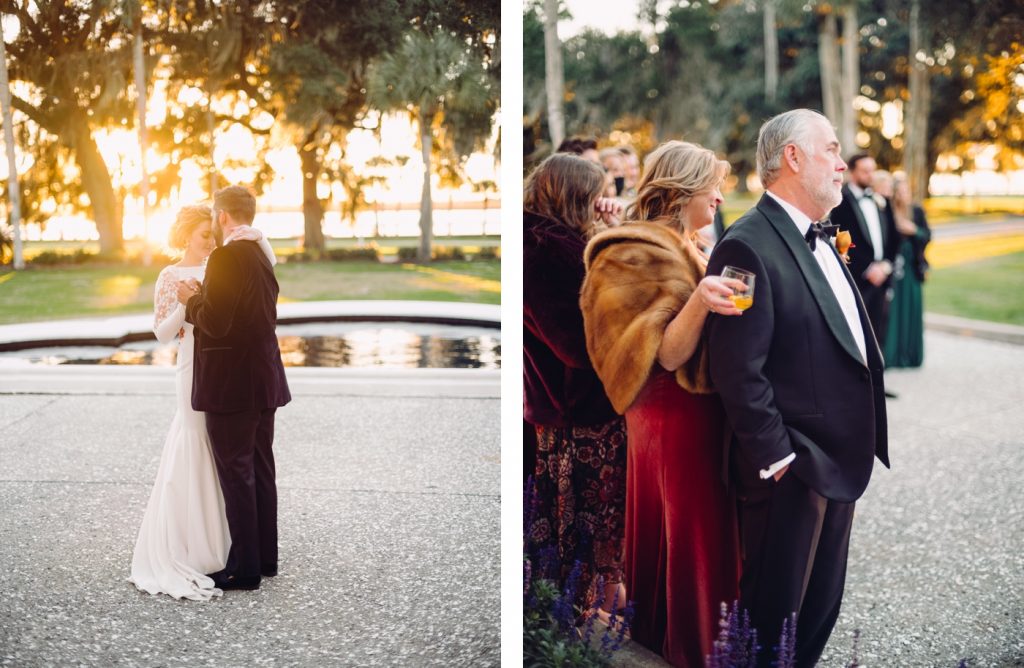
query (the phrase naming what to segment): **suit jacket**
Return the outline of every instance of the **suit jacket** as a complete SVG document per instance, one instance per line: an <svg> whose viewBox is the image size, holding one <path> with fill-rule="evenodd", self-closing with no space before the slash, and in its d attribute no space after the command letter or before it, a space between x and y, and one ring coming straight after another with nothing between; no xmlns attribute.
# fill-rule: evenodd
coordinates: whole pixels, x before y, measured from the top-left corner
<svg viewBox="0 0 1024 668"><path fill-rule="evenodd" d="M255 241L235 241L213 251L209 258L201 292L190 299L186 306L186 320L194 325L195 347L192 403L194 410L220 413L265 409L283 406L291 401L276 335L276 304L279 288L270 263Z"/></svg>
<svg viewBox="0 0 1024 668"><path fill-rule="evenodd" d="M707 336L711 378L724 403L732 431L729 446L733 473L746 480L795 452L788 475L793 474L824 497L842 502L855 501L869 482L875 455L888 467L886 414L881 357L859 294L854 292L866 344L867 365L863 360L832 289L793 221L777 202L766 195L728 230L709 258L708 275L718 275L727 264L756 274L754 305L741 316L709 316Z"/></svg>
<svg viewBox="0 0 1024 668"><path fill-rule="evenodd" d="M831 222L839 225L841 230L850 232L853 246L847 251L850 259L849 269L860 291L876 288L862 276L868 267L875 259L875 250L863 214L856 197L846 184L842 189L842 201L830 214ZM892 263L895 259L901 239L896 229L891 204L883 210L879 209L879 216L883 246L882 258ZM889 280L880 287L887 287Z"/></svg>

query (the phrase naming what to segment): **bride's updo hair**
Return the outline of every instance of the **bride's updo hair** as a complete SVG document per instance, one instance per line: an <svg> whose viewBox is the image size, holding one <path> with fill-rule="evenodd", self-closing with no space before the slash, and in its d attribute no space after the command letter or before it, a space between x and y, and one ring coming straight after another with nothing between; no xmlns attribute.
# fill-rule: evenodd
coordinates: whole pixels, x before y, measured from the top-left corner
<svg viewBox="0 0 1024 668"><path fill-rule="evenodd" d="M212 212L209 207L201 205L185 205L178 213L169 233L168 245L172 248L181 251L185 249L189 239L196 229L202 225L210 226L212 222Z"/></svg>
<svg viewBox="0 0 1024 668"><path fill-rule="evenodd" d="M691 198L720 184L731 169L729 164L719 158L710 150L693 143L671 140L660 145L645 158L642 178L637 187L637 197L624 214L627 221L660 222L682 231L681 213Z"/></svg>

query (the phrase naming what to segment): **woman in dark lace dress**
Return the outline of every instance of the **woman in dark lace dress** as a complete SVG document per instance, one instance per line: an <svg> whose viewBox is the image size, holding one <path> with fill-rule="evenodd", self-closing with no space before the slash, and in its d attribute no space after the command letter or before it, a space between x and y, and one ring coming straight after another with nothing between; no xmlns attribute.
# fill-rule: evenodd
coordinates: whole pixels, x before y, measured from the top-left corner
<svg viewBox="0 0 1024 668"><path fill-rule="evenodd" d="M598 594L595 587L599 575L605 584L603 607L611 610L622 575L622 544L624 527L626 438L624 420L614 412L588 357L578 295L585 275L582 256L588 237L608 224L616 224L619 205L601 197L605 177L600 167L571 154L555 154L544 160L527 179L524 188L524 419L535 427L538 440L534 465L536 506L524 538L529 551L551 565L544 574L563 585L577 560L582 566L579 604ZM625 604L621 592L616 606Z"/></svg>

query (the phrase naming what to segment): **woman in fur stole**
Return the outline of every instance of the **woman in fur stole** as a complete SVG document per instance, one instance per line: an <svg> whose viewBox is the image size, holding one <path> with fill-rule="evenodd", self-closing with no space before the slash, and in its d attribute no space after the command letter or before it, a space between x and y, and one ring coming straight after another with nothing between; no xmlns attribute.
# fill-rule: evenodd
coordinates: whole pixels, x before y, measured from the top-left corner
<svg viewBox="0 0 1024 668"><path fill-rule="evenodd" d="M578 297L584 276L583 253L588 237L605 223L619 222L613 215L622 212L618 203L600 197L606 179L602 168L577 156L563 153L550 156L531 173L524 184L524 257L524 419L535 428L538 448L532 463L535 481L534 508L528 509L524 540L535 576L551 578L563 588L577 560L583 565L575 602L588 608L592 597L601 595L594 588L598 575L604 580L603 605L609 610L622 577L622 543L624 531L626 442L624 420L614 411L588 358Z"/></svg>
<svg viewBox="0 0 1024 668"><path fill-rule="evenodd" d="M648 156L636 199L626 212L627 224L594 235L583 254L587 272L580 299L590 357L616 412L625 413L628 437L625 561L625 588L635 608L631 637L661 654L674 666L702 666L717 634L720 604L737 598L739 565L734 509L722 477L724 411L710 383L702 332L707 313L741 316L729 298L738 282L704 275L708 260L695 243L697 230L711 224L722 199L719 189L730 166L708 150L689 143L669 140Z"/></svg>

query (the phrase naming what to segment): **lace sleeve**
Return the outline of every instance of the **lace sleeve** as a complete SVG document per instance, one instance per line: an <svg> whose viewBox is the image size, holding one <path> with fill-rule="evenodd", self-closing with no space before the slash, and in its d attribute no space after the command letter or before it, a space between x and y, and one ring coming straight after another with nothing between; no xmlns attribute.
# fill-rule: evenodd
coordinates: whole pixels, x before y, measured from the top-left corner
<svg viewBox="0 0 1024 668"><path fill-rule="evenodd" d="M179 333L184 322L184 306L178 302L177 297L176 285L177 281L172 271L165 268L159 276L156 285L154 297L154 310L155 314L153 330L159 343L167 343L173 340Z"/></svg>

